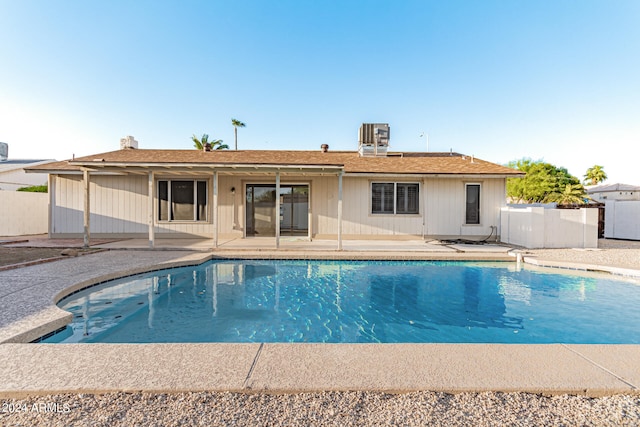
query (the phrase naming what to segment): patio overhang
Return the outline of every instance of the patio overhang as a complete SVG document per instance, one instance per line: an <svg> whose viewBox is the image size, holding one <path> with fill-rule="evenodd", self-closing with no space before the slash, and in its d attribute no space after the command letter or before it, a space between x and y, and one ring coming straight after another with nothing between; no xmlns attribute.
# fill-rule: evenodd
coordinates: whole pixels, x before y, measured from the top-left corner
<svg viewBox="0 0 640 427"><path fill-rule="evenodd" d="M138 163L106 162L98 160L88 162L68 162L77 169L76 174L82 174L84 201L84 243L87 248L90 243L90 175L134 175L148 177L148 231L149 247L153 248L155 244L154 219L153 215L154 199L154 182L158 177L179 176L191 175L196 176L209 175L213 176L213 191L211 195L213 204L213 245L217 248L218 236L218 188L220 175L267 176L273 176L276 187L276 193L279 193L281 177L292 176L336 176L338 180L338 199L337 203L338 217L338 250L342 250L342 189L344 170L344 165L239 164L148 163ZM279 221L276 222L275 248L279 248ZM277 198L276 212L279 212L279 198Z"/></svg>
<svg viewBox="0 0 640 427"><path fill-rule="evenodd" d="M104 173L122 175L146 175L150 172L157 174L199 174L216 172L223 175L244 174L272 174L279 173L285 175L313 175L317 176L328 175L337 175L345 170L343 165L304 165L282 164L219 164L208 163L204 164L188 163L118 163L97 161L89 162L72 162L68 163L81 169L86 169L94 173Z"/></svg>

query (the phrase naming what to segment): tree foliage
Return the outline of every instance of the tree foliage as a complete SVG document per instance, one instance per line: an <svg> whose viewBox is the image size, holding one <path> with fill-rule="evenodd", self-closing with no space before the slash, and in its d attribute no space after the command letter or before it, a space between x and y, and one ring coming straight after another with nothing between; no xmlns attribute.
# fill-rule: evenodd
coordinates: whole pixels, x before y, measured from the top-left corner
<svg viewBox="0 0 640 427"><path fill-rule="evenodd" d="M562 205L571 204L580 204L584 203L585 194L584 189L580 184L577 185L567 184L562 192L558 193L550 193L545 200L547 202L555 202Z"/></svg>
<svg viewBox="0 0 640 427"><path fill-rule="evenodd" d="M238 127L244 127L247 125L246 124L239 120L233 118L231 119L232 125L233 126L234 126L235 149L236 150L238 149L237 138L237 133Z"/></svg>
<svg viewBox="0 0 640 427"><path fill-rule="evenodd" d="M212 149L220 150L221 149L227 149L229 148L227 144L223 144L223 140L213 140L209 141L209 135L204 133L200 139L195 134L191 137L195 148L202 151L206 144L210 144Z"/></svg>
<svg viewBox="0 0 640 427"><path fill-rule="evenodd" d="M524 178L507 178L507 195L513 202L532 203L540 203L557 202L562 204L569 203L583 203L585 196L584 188L578 179L570 174L566 168L558 167L540 160L536 161L529 159L522 159L508 163L508 166L526 173Z"/></svg>
<svg viewBox="0 0 640 427"><path fill-rule="evenodd" d="M594 165L594 167L588 168L584 176L584 183L587 184L596 185L606 180L607 179L607 175L604 171L602 166L598 165Z"/></svg>
<svg viewBox="0 0 640 427"><path fill-rule="evenodd" d="M18 188L16 191L27 192L31 192L48 193L48 185L44 184L46 185L37 185Z"/></svg>

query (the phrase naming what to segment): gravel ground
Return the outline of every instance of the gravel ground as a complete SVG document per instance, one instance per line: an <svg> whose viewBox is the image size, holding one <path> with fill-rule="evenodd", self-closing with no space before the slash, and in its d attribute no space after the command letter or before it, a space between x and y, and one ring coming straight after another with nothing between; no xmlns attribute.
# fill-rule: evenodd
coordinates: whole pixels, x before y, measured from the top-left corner
<svg viewBox="0 0 640 427"><path fill-rule="evenodd" d="M628 241L620 240L600 239L598 245L598 249L539 249L526 251L541 259L578 263L593 264L610 266L633 269L640 269L640 241Z"/></svg>
<svg viewBox="0 0 640 427"><path fill-rule="evenodd" d="M498 425L521 426L631 426L640 424L640 396L621 395L601 398L562 395L547 397L522 393L470 393L450 394L431 392L400 394L389 394L370 392L326 392L320 393L273 395L267 394L209 393L165 394L144 394L66 395L42 396L20 400L0 400L4 411L0 412L0 424L8 426L48 425L53 426L178 426L183 425L300 426L413 425L452 426L494 426ZM16 412L16 406L24 409Z"/></svg>

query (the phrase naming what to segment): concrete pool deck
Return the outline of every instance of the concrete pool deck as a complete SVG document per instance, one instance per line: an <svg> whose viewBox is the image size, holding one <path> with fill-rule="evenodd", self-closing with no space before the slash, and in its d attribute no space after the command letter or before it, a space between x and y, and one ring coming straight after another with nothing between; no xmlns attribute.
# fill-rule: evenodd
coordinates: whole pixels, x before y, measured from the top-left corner
<svg viewBox="0 0 640 427"><path fill-rule="evenodd" d="M121 276L170 267L198 264L213 257L298 258L383 258L382 251L266 251L232 250L211 252L187 250L144 250L132 247L127 250L114 250L0 272L0 370L0 396L11 397L36 394L127 391L171 392L192 391L288 392L342 390L371 390L397 392L423 390L453 392L472 391L523 391L537 393L603 395L640 392L640 345L563 345L439 344L33 344L23 344L66 325L71 315L55 307L54 301L76 289ZM504 247L486 248L476 251L460 246L429 250L394 250L391 259L513 260ZM607 266L593 264L600 270Z"/></svg>

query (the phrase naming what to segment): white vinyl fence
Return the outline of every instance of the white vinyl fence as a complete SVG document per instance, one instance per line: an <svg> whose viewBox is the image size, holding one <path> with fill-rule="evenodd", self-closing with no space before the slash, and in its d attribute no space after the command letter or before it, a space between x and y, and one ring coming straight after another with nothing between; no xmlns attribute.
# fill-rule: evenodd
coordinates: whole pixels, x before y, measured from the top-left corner
<svg viewBox="0 0 640 427"><path fill-rule="evenodd" d="M48 232L48 193L33 193L27 192L5 191L0 190L0 236L16 236L23 235L44 234Z"/></svg>
<svg viewBox="0 0 640 427"><path fill-rule="evenodd" d="M640 201L607 201L605 204L605 238L609 238L633 240L640 240Z"/></svg>
<svg viewBox="0 0 640 427"><path fill-rule="evenodd" d="M531 248L596 248L598 243L598 209L583 208L579 209L546 209L542 207L507 207L501 209L501 242Z"/></svg>

